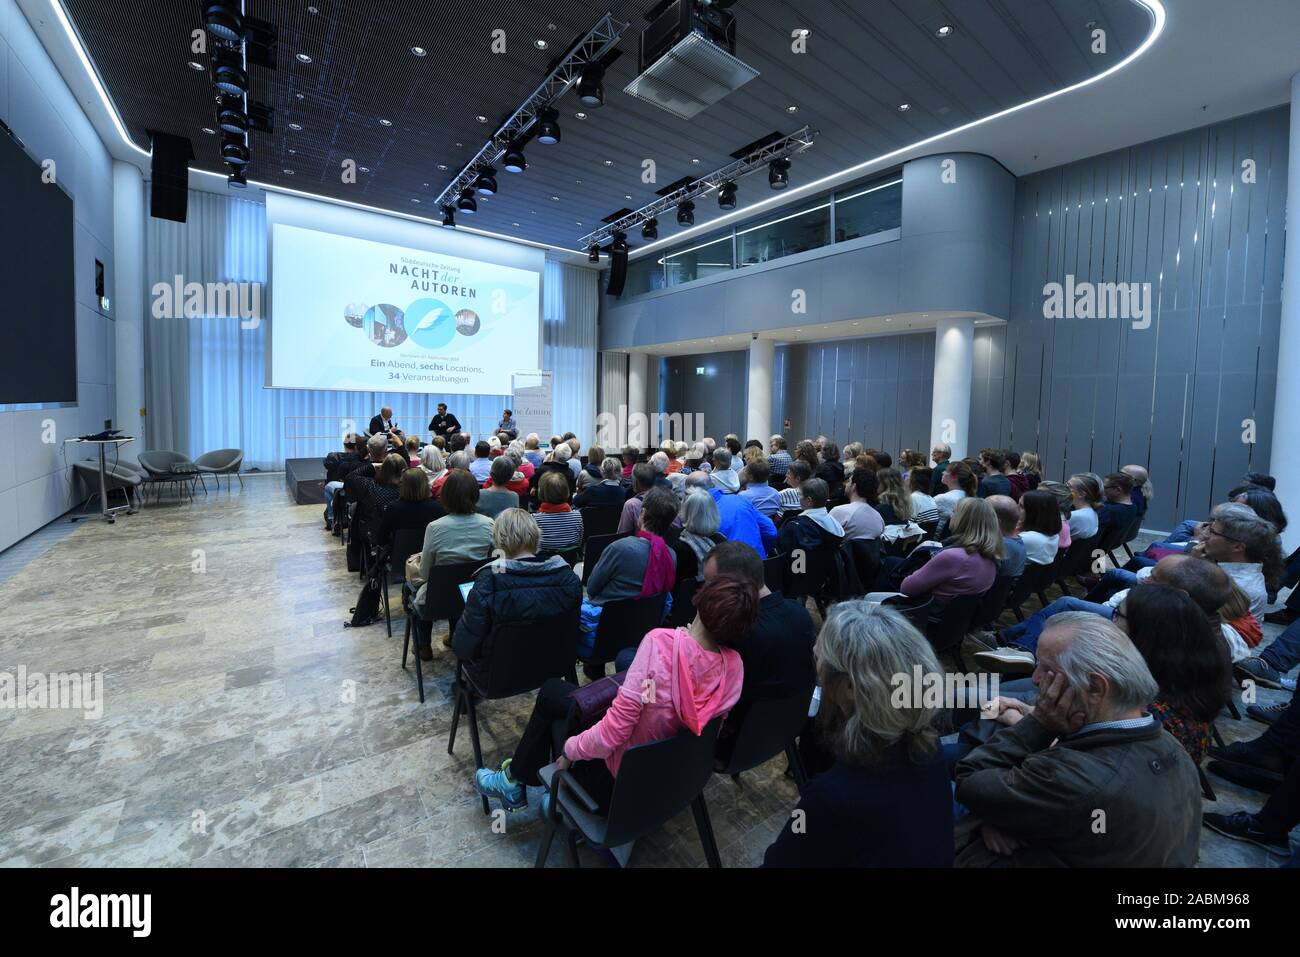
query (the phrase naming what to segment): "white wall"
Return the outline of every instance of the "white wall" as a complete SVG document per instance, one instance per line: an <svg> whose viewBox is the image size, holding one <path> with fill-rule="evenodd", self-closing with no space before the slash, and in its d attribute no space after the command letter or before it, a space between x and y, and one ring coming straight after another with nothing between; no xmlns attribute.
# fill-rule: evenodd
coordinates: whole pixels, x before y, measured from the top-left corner
<svg viewBox="0 0 1300 957"><path fill-rule="evenodd" d="M5 548L63 514L76 503L70 469L65 467L63 439L102 429L104 419L114 417L115 341L112 319L100 311L95 297L94 260L104 263L107 295L113 295L112 164L109 154L13 0L0 0L0 116L38 159L54 159L58 182L73 196L75 205L76 304L78 404L0 412L0 548ZM55 422L55 443L43 442L44 420ZM83 457L69 446L66 460L69 464Z"/></svg>

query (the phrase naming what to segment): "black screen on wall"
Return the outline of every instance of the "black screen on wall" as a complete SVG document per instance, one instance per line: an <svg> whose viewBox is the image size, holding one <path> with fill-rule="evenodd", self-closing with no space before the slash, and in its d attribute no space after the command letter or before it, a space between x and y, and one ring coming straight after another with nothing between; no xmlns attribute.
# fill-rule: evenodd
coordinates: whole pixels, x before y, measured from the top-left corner
<svg viewBox="0 0 1300 957"><path fill-rule="evenodd" d="M43 182L42 169L7 133L0 129L0 348L0 404L71 402L77 401L75 277L73 201L56 182Z"/></svg>

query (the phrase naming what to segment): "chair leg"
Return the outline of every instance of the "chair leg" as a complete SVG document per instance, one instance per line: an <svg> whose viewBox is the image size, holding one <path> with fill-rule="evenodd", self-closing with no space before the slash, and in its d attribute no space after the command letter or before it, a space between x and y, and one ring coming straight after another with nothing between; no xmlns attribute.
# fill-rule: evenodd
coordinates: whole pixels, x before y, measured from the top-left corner
<svg viewBox="0 0 1300 957"><path fill-rule="evenodd" d="M410 614L407 614L406 621L402 653L402 668L406 669L406 660L410 642L412 626Z"/></svg>
<svg viewBox="0 0 1300 957"><path fill-rule="evenodd" d="M458 671L453 683L453 695L454 699L453 718L449 734L448 747L448 755L453 754L455 740L458 728L460 716L464 708L464 698L465 690Z"/></svg>
<svg viewBox="0 0 1300 957"><path fill-rule="evenodd" d="M1216 725L1212 722L1210 726L1211 733L1216 745L1221 748L1227 747Z"/></svg>
<svg viewBox="0 0 1300 957"><path fill-rule="evenodd" d="M1203 768L1198 766L1197 771L1202 790L1203 797L1207 800L1217 802L1217 796Z"/></svg>
<svg viewBox="0 0 1300 957"><path fill-rule="evenodd" d="M416 671L416 679L420 703L425 703L425 696L423 684L422 663L419 648L419 636L417 632L417 646L414 653L414 659Z"/></svg>
<svg viewBox="0 0 1300 957"><path fill-rule="evenodd" d="M549 852L552 843L555 836L556 828L555 824L548 818L543 818L543 832L542 839L535 862L535 868L544 868Z"/></svg>
<svg viewBox="0 0 1300 957"><path fill-rule="evenodd" d="M204 477L201 472L198 476L199 481L202 485L203 491L207 494L206 482ZM219 479L218 484L219 486Z"/></svg>
<svg viewBox="0 0 1300 957"><path fill-rule="evenodd" d="M722 864L711 825L703 791L692 801L692 809L707 863L710 868L721 868Z"/></svg>
<svg viewBox="0 0 1300 957"><path fill-rule="evenodd" d="M236 473L239 483L242 490L244 488L244 484L242 480L242 474Z"/></svg>
<svg viewBox="0 0 1300 957"><path fill-rule="evenodd" d="M807 781L806 773L795 741L786 748L786 754L798 793L802 798Z"/></svg>
<svg viewBox="0 0 1300 957"><path fill-rule="evenodd" d="M474 693L467 685L464 692L468 717L472 748L476 769L484 767L478 724L476 704ZM487 797L482 797L484 815L489 815L490 811Z"/></svg>
<svg viewBox="0 0 1300 957"><path fill-rule="evenodd" d="M390 603L388 573L386 572L384 576L382 598L386 623L387 634L388 638L392 636L391 622L391 610Z"/></svg>
<svg viewBox="0 0 1300 957"><path fill-rule="evenodd" d="M1231 716L1235 720L1241 720L1242 718L1241 714L1237 707L1235 700L1231 696L1227 702L1227 708Z"/></svg>
<svg viewBox="0 0 1300 957"><path fill-rule="evenodd" d="M577 869L581 867L578 849L578 834L576 830L569 830L568 835L568 844L572 866Z"/></svg>

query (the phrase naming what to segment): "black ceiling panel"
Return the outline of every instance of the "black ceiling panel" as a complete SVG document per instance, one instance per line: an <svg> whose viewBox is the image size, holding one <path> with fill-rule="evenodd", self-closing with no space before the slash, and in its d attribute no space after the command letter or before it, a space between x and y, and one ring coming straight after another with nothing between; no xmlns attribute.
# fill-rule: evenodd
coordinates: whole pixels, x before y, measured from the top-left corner
<svg viewBox="0 0 1300 957"><path fill-rule="evenodd" d="M654 0L597 5L570 0L505 3L248 0L248 13L279 27L278 70L251 66L251 97L275 108L274 133L250 133L250 179L403 212L437 216L434 199L506 116L538 85L554 58L607 11L629 24L605 81L606 103L601 109L584 108L571 92L560 102L561 144L529 144L526 174L498 173L499 192L461 222L507 235L572 248L612 210L650 203L664 184L727 164L733 151L771 132L809 125L821 132L815 146L793 163L792 182L806 182L1096 74L1131 53L1150 29L1148 14L1131 0L744 0L731 7L738 19L737 55L761 75L688 122L621 92L637 71L637 39ZM223 173L218 137L201 131L214 126L210 73L192 69L191 32L203 25L197 0L156 0L127 4L63 0L135 143L147 150L149 128L191 138L198 168ZM354 185L342 182L342 163L350 158L366 170ZM1106 53L1091 53L1091 24L1106 30ZM791 32L810 30L805 53L792 52ZM656 161L656 183L641 182L645 158ZM506 53L492 53L493 30L505 30ZM957 28L947 39L934 34L943 22ZM700 204L700 222L713 211Z"/></svg>

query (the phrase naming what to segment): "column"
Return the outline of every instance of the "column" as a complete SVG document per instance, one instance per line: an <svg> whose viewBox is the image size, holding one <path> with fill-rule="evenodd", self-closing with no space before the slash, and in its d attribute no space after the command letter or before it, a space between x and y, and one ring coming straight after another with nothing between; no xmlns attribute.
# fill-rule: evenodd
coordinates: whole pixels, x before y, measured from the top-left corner
<svg viewBox="0 0 1300 957"><path fill-rule="evenodd" d="M1300 72L1291 79L1291 96L1286 213L1286 234L1289 240L1285 245L1276 385L1270 452L1269 471L1277 480L1276 494L1285 507L1294 514L1300 511L1300 431L1294 420L1300 405L1300 240L1300 192ZM1288 554L1300 545L1300 522L1292 521L1283 536L1284 552Z"/></svg>
<svg viewBox="0 0 1300 957"><path fill-rule="evenodd" d="M144 380L144 323L148 310L144 295L144 192L142 171L130 162L113 161L113 298L112 313L114 318L116 403L114 425L126 434L136 436L136 441L128 452L132 457L147 449L144 420L140 410L146 406Z"/></svg>
<svg viewBox="0 0 1300 957"><path fill-rule="evenodd" d="M933 386L931 439L933 443L944 442L951 446L953 460L966 457L970 422L971 388L973 364L973 318L939 319L936 331Z"/></svg>
<svg viewBox="0 0 1300 957"><path fill-rule="evenodd" d="M658 447L664 439L669 437L670 427L659 413L663 412L661 397L662 378L661 373L661 355L650 354L646 356L647 370L646 403L646 412L649 417L648 445Z"/></svg>
<svg viewBox="0 0 1300 957"><path fill-rule="evenodd" d="M773 433L771 415L773 399L773 383L775 352L775 339L756 338L751 340L748 356L747 411L742 441L756 439L763 442L765 449L769 438Z"/></svg>
<svg viewBox="0 0 1300 957"><path fill-rule="evenodd" d="M648 412L647 398L649 365L646 353L631 352L629 355L628 368L627 439L628 443L639 448L645 448L649 442L646 413Z"/></svg>

